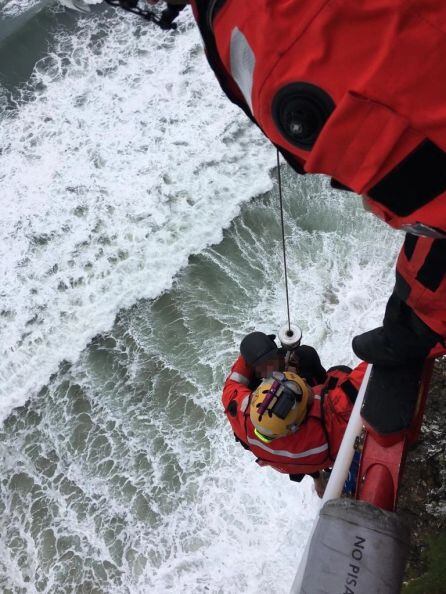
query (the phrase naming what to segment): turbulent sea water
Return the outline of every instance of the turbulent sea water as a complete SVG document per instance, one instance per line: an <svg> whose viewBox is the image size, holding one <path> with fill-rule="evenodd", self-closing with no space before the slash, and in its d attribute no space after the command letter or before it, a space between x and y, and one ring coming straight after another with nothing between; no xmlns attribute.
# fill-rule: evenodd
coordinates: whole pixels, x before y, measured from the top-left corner
<svg viewBox="0 0 446 594"><path fill-rule="evenodd" d="M3 0L1 26L6 33L0 49L1 110L0 175L2 191L0 202L0 590L6 593L106 593L185 592L189 593L288 592L317 504L308 481L298 487L271 470L258 468L251 456L234 443L220 406L220 388L243 335L254 329L274 331L285 321L285 309L274 150L222 94L205 61L197 31L186 13L176 34L161 32L138 20L95 6L87 18L49 5ZM393 281L393 262L401 239L363 211L358 197L333 191L321 177L299 178L283 166L292 317L303 329L306 343L316 346L325 365L354 362L350 347L352 335L379 324Z"/></svg>

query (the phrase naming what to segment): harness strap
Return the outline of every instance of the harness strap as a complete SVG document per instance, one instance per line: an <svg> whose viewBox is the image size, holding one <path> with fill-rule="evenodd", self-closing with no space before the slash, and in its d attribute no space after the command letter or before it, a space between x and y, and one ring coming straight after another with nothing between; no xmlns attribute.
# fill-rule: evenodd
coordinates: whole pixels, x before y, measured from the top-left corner
<svg viewBox="0 0 446 594"><path fill-rule="evenodd" d="M334 389L336 386L339 380L339 377L334 376L330 376L330 377L326 385L326 389L329 390Z"/></svg>
<svg viewBox="0 0 446 594"><path fill-rule="evenodd" d="M354 385L349 379L348 379L343 382L339 386L345 394L351 403L354 404L356 400L358 394L358 390Z"/></svg>

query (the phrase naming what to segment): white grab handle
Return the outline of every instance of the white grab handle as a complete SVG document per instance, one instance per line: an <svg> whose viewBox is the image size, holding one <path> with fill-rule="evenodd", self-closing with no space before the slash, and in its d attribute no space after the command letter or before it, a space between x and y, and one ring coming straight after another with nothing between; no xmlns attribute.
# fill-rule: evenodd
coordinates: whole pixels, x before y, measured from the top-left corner
<svg viewBox="0 0 446 594"><path fill-rule="evenodd" d="M363 423L360 413L365 393L373 365L368 363L368 365L359 391L337 456L323 497L320 503L320 508L326 502L332 499L339 498L342 493L343 487L349 471L355 451L354 447L356 439L361 434ZM309 547L319 518L319 513L314 522L291 589L290 594L300 594L305 570L308 558Z"/></svg>

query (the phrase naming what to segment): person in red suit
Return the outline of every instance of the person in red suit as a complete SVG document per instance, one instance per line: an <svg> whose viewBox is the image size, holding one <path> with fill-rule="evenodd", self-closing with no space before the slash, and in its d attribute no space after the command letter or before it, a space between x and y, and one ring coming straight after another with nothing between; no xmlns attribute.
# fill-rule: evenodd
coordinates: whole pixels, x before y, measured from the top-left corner
<svg viewBox="0 0 446 594"><path fill-rule="evenodd" d="M318 495L323 493L322 470L332 466L336 457L367 365L363 363L353 370L343 366L335 367L326 372L323 368L315 351L309 355L306 346L299 347L296 356L289 361L287 371L283 371L284 359L281 350L277 348L272 337L256 331L242 341L240 349L241 353L233 365L223 387L222 404L236 439L244 448L252 452L260 466L270 466L282 473L288 474L292 480L299 482L307 474L313 477ZM299 348L308 355L299 357Z"/></svg>

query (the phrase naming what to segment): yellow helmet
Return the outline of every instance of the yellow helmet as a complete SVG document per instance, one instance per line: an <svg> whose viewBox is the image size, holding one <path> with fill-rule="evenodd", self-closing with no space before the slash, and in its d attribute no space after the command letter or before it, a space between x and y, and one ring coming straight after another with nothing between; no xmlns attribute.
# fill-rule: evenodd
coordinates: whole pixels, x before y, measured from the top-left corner
<svg viewBox="0 0 446 594"><path fill-rule="evenodd" d="M306 416L310 389L302 378L293 372L274 372L271 377L265 379L252 395L250 406L250 419L254 426L257 437L266 442L295 432Z"/></svg>

